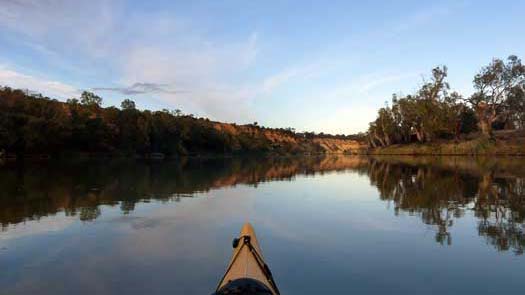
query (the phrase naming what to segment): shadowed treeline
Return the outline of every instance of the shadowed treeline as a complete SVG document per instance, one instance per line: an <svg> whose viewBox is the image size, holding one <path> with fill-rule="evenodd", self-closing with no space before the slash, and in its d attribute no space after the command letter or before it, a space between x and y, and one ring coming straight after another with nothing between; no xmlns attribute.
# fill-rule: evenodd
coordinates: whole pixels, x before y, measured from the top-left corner
<svg viewBox="0 0 525 295"><path fill-rule="evenodd" d="M171 110L154 111L137 109L134 102L128 99L123 101L120 108L102 106L102 98L91 92L84 91L79 99L75 98L62 102L27 91L0 86L0 158L42 157L73 158L89 156L159 158L193 155L272 154L284 155L362 152L364 146L358 141L362 136L334 135L310 132L300 133L291 128L271 128L260 126L257 122L243 125L217 122L204 118L197 118L190 114L183 114L181 110Z"/></svg>

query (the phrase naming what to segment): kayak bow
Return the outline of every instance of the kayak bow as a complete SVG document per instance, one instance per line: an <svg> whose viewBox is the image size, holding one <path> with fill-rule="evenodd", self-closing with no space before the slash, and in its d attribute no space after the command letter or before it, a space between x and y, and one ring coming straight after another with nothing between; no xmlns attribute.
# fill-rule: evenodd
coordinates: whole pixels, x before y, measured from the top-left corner
<svg viewBox="0 0 525 295"><path fill-rule="evenodd" d="M280 294L271 274L270 270L263 259L261 250L256 238L254 230L250 223L245 223L242 228L238 238L234 239L233 244L233 253L230 262L224 275L219 283L215 295L235 294L245 294L276 295Z"/></svg>

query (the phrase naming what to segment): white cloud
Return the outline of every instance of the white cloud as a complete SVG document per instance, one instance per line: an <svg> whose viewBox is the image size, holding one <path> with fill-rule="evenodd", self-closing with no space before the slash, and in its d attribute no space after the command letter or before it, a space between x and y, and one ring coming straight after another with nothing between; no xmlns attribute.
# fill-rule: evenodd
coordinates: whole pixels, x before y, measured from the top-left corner
<svg viewBox="0 0 525 295"><path fill-rule="evenodd" d="M4 28L22 35L36 43L38 42L41 50L52 52L58 49L72 53L80 51L95 57L103 56L108 52L113 43L113 35L108 33L118 30L118 24L114 15L120 1L99 0L85 1L51 0L5 0L1 2L0 17L0 28Z"/></svg>
<svg viewBox="0 0 525 295"><path fill-rule="evenodd" d="M146 22L141 24L149 29L145 31L135 30L136 40L127 46L119 60L118 65L121 71L120 85L131 85L135 83L154 83L166 85L175 90L175 93L159 93L156 97L175 107L180 107L186 112L194 113L199 116L206 116L216 120L222 120L248 122L254 120L254 116L250 110L249 106L256 93L255 87L243 78L243 73L248 70L256 60L258 52L258 33L253 32L242 40L228 43L214 43L204 36L187 28L188 24L168 19L163 19L159 15L151 26ZM150 39L158 40L156 42L145 42ZM176 34L184 28L184 34Z"/></svg>
<svg viewBox="0 0 525 295"><path fill-rule="evenodd" d="M60 98L64 99L79 96L79 90L72 86L58 81L49 80L44 78L36 77L28 75L0 66L0 85L7 86L14 88L25 89L38 92L53 98Z"/></svg>

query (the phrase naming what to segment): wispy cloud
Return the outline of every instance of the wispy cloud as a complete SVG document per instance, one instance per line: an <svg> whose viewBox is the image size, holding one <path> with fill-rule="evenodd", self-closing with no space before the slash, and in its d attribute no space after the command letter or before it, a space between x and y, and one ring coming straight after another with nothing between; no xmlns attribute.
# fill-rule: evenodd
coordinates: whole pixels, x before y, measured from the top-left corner
<svg viewBox="0 0 525 295"><path fill-rule="evenodd" d="M394 92L396 91L394 84L402 80L411 79L417 78L421 73L410 71L411 72L406 72L402 72L392 73L374 73L365 75L356 79L354 84L359 93L364 94L368 93L382 87L387 86L391 86L391 91Z"/></svg>
<svg viewBox="0 0 525 295"><path fill-rule="evenodd" d="M73 97L79 95L79 90L73 86L57 81L50 80L45 78L28 75L12 70L0 65L0 84L4 84L4 86L9 86L14 88L25 89L41 93L47 96L64 99Z"/></svg>
<svg viewBox="0 0 525 295"><path fill-rule="evenodd" d="M184 93L188 91L179 91L170 89L169 85L165 84L149 83L142 83L138 82L126 87L95 87L91 89L94 91L108 91L115 92L126 95L151 94L156 94L160 93L171 94Z"/></svg>
<svg viewBox="0 0 525 295"><path fill-rule="evenodd" d="M295 83L298 81L304 81L315 78L322 73L324 74L334 69L334 64L337 64L332 60L327 60L324 58L316 58L314 60L304 64L293 65L266 77L261 81L261 89L263 93L268 94L280 87L286 86L287 83Z"/></svg>
<svg viewBox="0 0 525 295"><path fill-rule="evenodd" d="M387 34L392 36L401 34L414 29L419 29L423 26L439 21L453 14L469 5L469 1L465 0L458 0L451 3L442 3L432 4L409 15L405 16L394 24L390 24L388 28L385 30Z"/></svg>
<svg viewBox="0 0 525 295"><path fill-rule="evenodd" d="M89 1L45 0L5 0L1 2L0 17L0 28L6 28L40 44L41 50L52 52L59 49L64 53L65 43L70 52L82 52L93 57L103 56L107 54L114 43L113 37L111 33L116 31L119 27L115 16L120 1L95 0Z"/></svg>
<svg viewBox="0 0 525 295"><path fill-rule="evenodd" d="M183 107L185 111L219 120L237 121L246 122L254 120L253 110L249 107L256 93L255 87L242 76L256 62L259 38L256 32L252 32L242 40L229 43L216 43L196 32L183 34L174 34L170 41L158 43L136 42L129 45L119 61L121 76L120 82L125 85L133 84L137 81L153 81L154 86L161 87L146 87L139 85L129 88L117 89L124 93L150 92L157 94L157 98L169 104L179 107ZM154 37L158 39L170 30L177 31L179 24L170 20L161 21L157 19L155 25L146 32L147 37L143 36L141 32L137 32L137 39L142 40ZM177 89L171 89L168 85L176 85Z"/></svg>

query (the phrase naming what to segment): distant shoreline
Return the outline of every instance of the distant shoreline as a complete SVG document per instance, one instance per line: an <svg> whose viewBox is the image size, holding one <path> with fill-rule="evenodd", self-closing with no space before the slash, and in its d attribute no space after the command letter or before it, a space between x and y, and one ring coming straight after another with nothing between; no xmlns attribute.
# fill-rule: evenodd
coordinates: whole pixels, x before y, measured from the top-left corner
<svg viewBox="0 0 525 295"><path fill-rule="evenodd" d="M261 153L236 153L232 154L216 153L189 154L183 155L174 155L168 156L158 153L154 155L140 155L138 154L134 155L114 153L98 153L76 152L68 152L53 155L47 154L36 154L12 155L12 154L0 156L0 161L5 160L9 161L26 160L66 160L70 159L75 160L91 159L95 160L99 159L148 160L171 160L193 158L200 158L204 159L215 158L232 158L255 157L295 157L310 156L314 157L336 155L367 155L363 152L359 153L327 152L313 153L277 153L273 152Z"/></svg>
<svg viewBox="0 0 525 295"><path fill-rule="evenodd" d="M31 161L82 160L101 160L105 159L114 160L133 160L156 161L166 161L186 159L242 158L247 157L254 158L258 157L262 158L271 157L311 157L334 156L354 156L358 157L367 156L430 156L479 157L493 156L502 157L525 157L525 146L500 146L496 144L488 146L483 150L476 150L476 148L466 148L460 144L446 143L444 144L422 144L394 145L387 147L366 150L347 152L303 153L296 154L290 153L247 153L225 154L201 154L179 155L164 156L111 154L97 153L71 153L55 155L42 154L10 155L0 157L0 163L5 162L22 161L26 160Z"/></svg>

